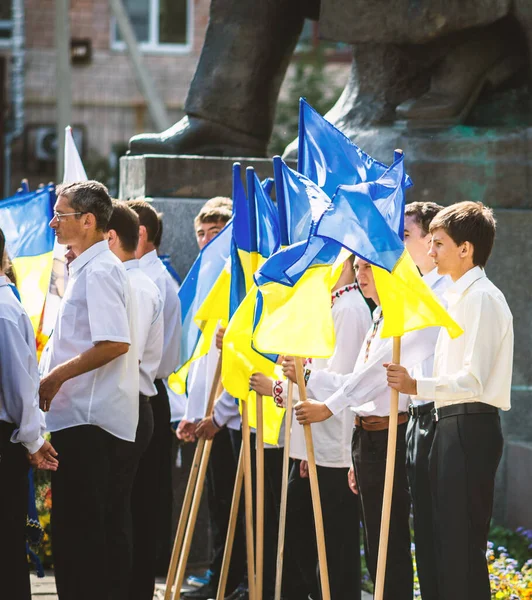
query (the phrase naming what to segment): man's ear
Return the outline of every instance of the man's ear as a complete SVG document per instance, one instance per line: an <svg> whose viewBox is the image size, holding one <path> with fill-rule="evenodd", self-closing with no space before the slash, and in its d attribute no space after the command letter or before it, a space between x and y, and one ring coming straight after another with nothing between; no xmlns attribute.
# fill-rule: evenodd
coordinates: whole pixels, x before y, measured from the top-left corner
<svg viewBox="0 0 532 600"><path fill-rule="evenodd" d="M144 244L145 243L148 241L148 236L146 227L144 225L140 225L139 228L139 243L141 240Z"/></svg>
<svg viewBox="0 0 532 600"><path fill-rule="evenodd" d="M107 233L107 237L109 245L110 248L116 247L115 246L118 241L118 237L116 231L112 229L109 229Z"/></svg>
<svg viewBox="0 0 532 600"><path fill-rule="evenodd" d="M96 228L97 223L95 215L89 212L82 215L81 216L83 228L88 229L92 228L92 227Z"/></svg>

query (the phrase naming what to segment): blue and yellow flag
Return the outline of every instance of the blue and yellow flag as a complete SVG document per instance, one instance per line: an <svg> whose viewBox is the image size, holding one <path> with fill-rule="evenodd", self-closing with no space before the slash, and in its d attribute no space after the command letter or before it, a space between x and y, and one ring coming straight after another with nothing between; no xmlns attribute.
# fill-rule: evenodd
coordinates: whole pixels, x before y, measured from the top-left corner
<svg viewBox="0 0 532 600"><path fill-rule="evenodd" d="M233 230L233 221L231 220L218 235L201 250L181 286L178 294L181 302L182 324L181 347L181 365L169 378L169 384L172 390L179 394L185 393L187 376L191 363L208 352L219 320L227 320L229 312L229 292L230 274L227 267L230 253Z"/></svg>
<svg viewBox="0 0 532 600"><path fill-rule="evenodd" d="M48 225L53 216L53 208L55 201L55 193L53 184L36 191L19 193L0 202L0 227L6 236L6 248L13 265L22 302L31 320L35 332L37 332L52 271L54 239L54 232Z"/></svg>
<svg viewBox="0 0 532 600"><path fill-rule="evenodd" d="M222 381L225 389L236 398L249 401L249 424L256 427L255 394L249 391L249 379L252 373L261 372L270 377L278 377L279 371L276 367L276 356L268 356L256 351L252 344L253 319L256 292L252 284L252 277L258 266L280 247L280 238L277 212L273 203L258 179L253 169L248 168L246 173L249 203L245 200L239 169L234 167L233 173L234 209L234 221L232 259L231 304L232 309L240 302L232 316L224 336L223 346ZM271 444L277 443L279 431L284 411L276 407L272 401L264 400L264 440ZM246 295L242 297L245 281Z"/></svg>
<svg viewBox="0 0 532 600"><path fill-rule="evenodd" d="M363 151L340 131L323 117L308 104L305 99L300 98L299 125L298 160L298 171L314 182L320 187L332 198L339 185L352 185L368 181L375 181L387 171L388 167L384 164L374 159ZM405 184L408 188L412 183L409 177L405 175Z"/></svg>
<svg viewBox="0 0 532 600"><path fill-rule="evenodd" d="M350 186L339 186L331 207L323 216L316 229L316 235L335 241L373 265L373 271L384 318L382 337L401 336L410 331L433 326L444 326L452 338L464 333L457 323L453 320L421 277L417 268L404 246L402 227L404 210L404 158L401 154L392 166L376 181Z"/></svg>

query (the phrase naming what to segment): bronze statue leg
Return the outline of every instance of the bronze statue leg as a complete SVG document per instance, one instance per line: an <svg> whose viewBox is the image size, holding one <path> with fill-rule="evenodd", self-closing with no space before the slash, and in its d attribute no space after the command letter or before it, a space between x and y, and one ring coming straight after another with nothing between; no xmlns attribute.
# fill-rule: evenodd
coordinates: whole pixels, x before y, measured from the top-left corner
<svg viewBox="0 0 532 600"><path fill-rule="evenodd" d="M198 66L185 103L186 117L161 134L142 134L130 139L130 153L227 155L238 156L264 156L273 125L276 103L280 87L303 25L305 15L317 16L317 1L303 0L212 0L208 27Z"/></svg>

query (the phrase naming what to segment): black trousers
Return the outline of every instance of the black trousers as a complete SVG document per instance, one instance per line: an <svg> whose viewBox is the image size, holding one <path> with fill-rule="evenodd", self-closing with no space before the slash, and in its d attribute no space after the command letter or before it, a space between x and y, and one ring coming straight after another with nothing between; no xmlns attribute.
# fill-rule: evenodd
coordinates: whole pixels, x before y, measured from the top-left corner
<svg viewBox="0 0 532 600"><path fill-rule="evenodd" d="M224 553L239 453L241 442L241 432L232 430L224 427L214 436L207 472L207 489L210 527L213 537L213 556L209 567L212 572L211 581L214 586L218 585ZM246 562L244 528L243 518L238 518L226 589L227 593L232 592L243 580Z"/></svg>
<svg viewBox="0 0 532 600"><path fill-rule="evenodd" d="M416 549L416 562L420 589L423 600L438 600L439 596L438 591L437 566L435 552L435 540L433 528L433 514L429 467L429 456L434 438L435 428L431 411L434 405L432 402L415 408L418 414L411 416L408 423L406 436L407 444L407 470L411 494L414 522L414 538Z"/></svg>
<svg viewBox="0 0 532 600"><path fill-rule="evenodd" d="M436 555L438 563L439 600L487 600L491 599L488 571L485 555L493 503L495 476L502 453L503 441L498 412L497 413L465 414L442 418L438 421L430 457L430 470L436 540Z"/></svg>
<svg viewBox="0 0 532 600"><path fill-rule="evenodd" d="M152 434L143 443L144 450L140 458L132 494L133 532L133 567L129 589L129 600L152 600L158 566L158 558L169 550L171 531L172 488L171 483L171 456L172 432L170 426L170 413L167 392L162 381L156 379L155 384L159 393L148 401L146 412Z"/></svg>
<svg viewBox="0 0 532 600"><path fill-rule="evenodd" d="M154 475L157 471L144 458L152 438L154 427L153 412L150 400L142 395L139 404L139 422L135 442L135 453L137 461L137 467L132 489L131 500L132 524L132 569L130 577L129 594L129 599L152 600L155 583L155 567L156 539L154 534L156 521L155 514L151 509L151 503L157 481Z"/></svg>
<svg viewBox="0 0 532 600"><path fill-rule="evenodd" d="M60 467L52 475L52 545L57 589L60 600L115 600L126 598L131 564L131 514L130 510L131 492L135 469L131 467L134 444L119 439L97 426L81 425L52 433L52 443L59 455Z"/></svg>
<svg viewBox="0 0 532 600"><path fill-rule="evenodd" d="M29 465L25 449L20 443L11 443L10 438L15 428L12 424L0 421L0 598L12 600L31 600L30 582L26 552L25 528L28 503L28 477Z"/></svg>
<svg viewBox="0 0 532 600"><path fill-rule="evenodd" d="M352 443L353 460L362 510L364 530L366 563L371 577L375 583L376 576L385 473L388 430L376 431L368 431L355 426ZM398 426L394 483L384 593L384 600L413 600L413 568L411 556L411 546L409 525L410 499L406 470L406 423Z"/></svg>
<svg viewBox="0 0 532 600"><path fill-rule="evenodd" d="M358 497L349 490L347 479L348 468L331 468L319 466L317 468L324 527L328 569L331 595L331 600L360 600L361 594L360 546L359 535L360 522ZM309 478L300 478L300 460L295 460L289 478L283 578L283 596L290 600L307 600L309 594L316 600L320 597L320 592L317 547L310 484Z"/></svg>

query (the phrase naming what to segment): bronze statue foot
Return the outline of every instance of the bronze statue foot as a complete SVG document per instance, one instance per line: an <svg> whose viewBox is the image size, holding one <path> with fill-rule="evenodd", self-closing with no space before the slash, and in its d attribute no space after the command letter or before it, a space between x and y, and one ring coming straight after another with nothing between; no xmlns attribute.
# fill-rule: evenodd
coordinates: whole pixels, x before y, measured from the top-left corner
<svg viewBox="0 0 532 600"><path fill-rule="evenodd" d="M406 120L409 127L414 128L449 127L464 122L485 86L497 87L523 67L524 60L512 44L507 44L503 38L487 40L482 34L476 39L456 48L448 54L432 78L430 89L422 96L405 101L396 107L397 120Z"/></svg>
<svg viewBox="0 0 532 600"><path fill-rule="evenodd" d="M267 140L261 140L223 125L197 117L185 116L170 128L158 134L140 134L131 138L129 144L129 154L137 155L142 154L160 154L218 156L253 157L262 157L266 155Z"/></svg>

